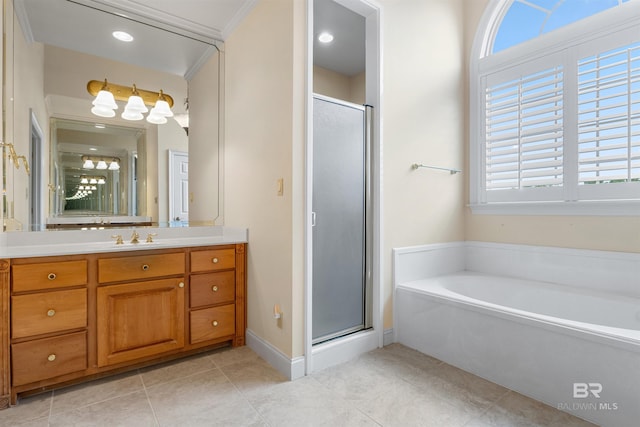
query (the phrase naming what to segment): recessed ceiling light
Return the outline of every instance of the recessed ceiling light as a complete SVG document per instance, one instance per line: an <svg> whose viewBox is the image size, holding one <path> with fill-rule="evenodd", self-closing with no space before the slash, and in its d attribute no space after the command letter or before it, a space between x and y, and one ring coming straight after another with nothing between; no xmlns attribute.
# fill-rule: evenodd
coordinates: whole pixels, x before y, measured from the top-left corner
<svg viewBox="0 0 640 427"><path fill-rule="evenodd" d="M124 42L129 42L133 41L133 36L130 35L130 34L123 31L114 31L112 34L114 38Z"/></svg>
<svg viewBox="0 0 640 427"><path fill-rule="evenodd" d="M326 32L322 32L318 37L318 40L323 43L329 43L333 41L334 40L334 36L330 33Z"/></svg>
<svg viewBox="0 0 640 427"><path fill-rule="evenodd" d="M94 124L94 127L98 129L105 129L106 126L103 124Z"/></svg>
<svg viewBox="0 0 640 427"><path fill-rule="evenodd" d="M91 147L88 149L91 151L97 151L97 148Z"/></svg>

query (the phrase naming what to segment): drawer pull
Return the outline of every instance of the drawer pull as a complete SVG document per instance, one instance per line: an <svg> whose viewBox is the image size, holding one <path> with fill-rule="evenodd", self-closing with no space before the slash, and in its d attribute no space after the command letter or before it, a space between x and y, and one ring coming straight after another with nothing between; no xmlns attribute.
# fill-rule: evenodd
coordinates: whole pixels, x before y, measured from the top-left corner
<svg viewBox="0 0 640 427"><path fill-rule="evenodd" d="M149 265L145 264L143 265L142 266L142 270L144 271L148 271L150 267Z"/></svg>
<svg viewBox="0 0 640 427"><path fill-rule="evenodd" d="M49 273L47 277L50 280L55 280L57 276L55 273Z"/></svg>
<svg viewBox="0 0 640 427"><path fill-rule="evenodd" d="M49 317L53 317L56 313L57 312L53 309L49 309L47 312L47 316Z"/></svg>
<svg viewBox="0 0 640 427"><path fill-rule="evenodd" d="M213 263L216 264L220 261L219 260L217 257L214 257L212 260Z"/></svg>
<svg viewBox="0 0 640 427"><path fill-rule="evenodd" d="M214 285L213 287L212 285L212 290L213 292L217 292L218 290L218 286Z"/></svg>
<svg viewBox="0 0 640 427"><path fill-rule="evenodd" d="M178 284L179 288L184 288L185 284L184 286L184 282L181 282Z"/></svg>
<svg viewBox="0 0 640 427"><path fill-rule="evenodd" d="M51 362L52 362L56 360L56 355L54 354L50 354L47 358L48 361Z"/></svg>
<svg viewBox="0 0 640 427"><path fill-rule="evenodd" d="M218 322L219 321L215 320L212 322L212 326L216 327L218 326Z"/></svg>

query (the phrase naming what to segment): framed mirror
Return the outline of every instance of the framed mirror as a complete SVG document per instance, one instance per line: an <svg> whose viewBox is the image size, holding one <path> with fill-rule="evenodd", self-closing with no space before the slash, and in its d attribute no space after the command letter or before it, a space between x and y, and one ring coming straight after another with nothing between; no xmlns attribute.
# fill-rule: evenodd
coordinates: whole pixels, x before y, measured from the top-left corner
<svg viewBox="0 0 640 427"><path fill-rule="evenodd" d="M205 207L206 217L197 215L198 224L220 224L219 133L218 122L221 100L218 96L223 66L222 44L142 17L125 18L106 2L91 0L4 0L5 10L3 31L5 36L3 141L11 141L17 152L25 155L36 174L26 175L24 168L16 168L9 162L3 170L3 218L5 231L43 230L50 228L82 227L88 224L187 225L184 217L170 216L170 203L181 203L188 207L191 187L202 178L211 192ZM95 116L91 111L95 97L86 90L89 80L105 80L119 85L168 94L173 98L172 117L164 124L125 120L120 116L127 102L117 101L118 108L113 118ZM180 197L169 198L176 191L171 187L169 154L177 152L201 159L208 158L207 169L184 166ZM120 169L102 174L82 169L83 158L93 158L96 164L102 157L118 162ZM105 182L100 188L86 190L81 182L83 178L104 176ZM134 34L134 41L126 44L111 36L116 29ZM39 141L31 136L34 121L43 136ZM127 149L122 146L125 133L135 143ZM93 191L81 198L80 191Z"/></svg>
<svg viewBox="0 0 640 427"><path fill-rule="evenodd" d="M50 123L51 135L51 169L53 186L51 190L50 213L48 228L59 228L72 227L77 217L96 217L103 226L107 218L120 217L118 223L131 223L135 218L139 225L151 225L150 216L145 219L146 207L144 179L137 178L146 176L146 171L141 166L146 164L146 130L119 126L56 118L52 118Z"/></svg>

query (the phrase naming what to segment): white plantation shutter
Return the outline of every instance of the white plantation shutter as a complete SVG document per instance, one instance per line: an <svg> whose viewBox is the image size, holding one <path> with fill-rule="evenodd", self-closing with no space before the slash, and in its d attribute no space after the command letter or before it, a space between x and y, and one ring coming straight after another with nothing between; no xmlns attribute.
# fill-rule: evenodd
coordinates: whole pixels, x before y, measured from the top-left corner
<svg viewBox="0 0 640 427"><path fill-rule="evenodd" d="M486 87L485 122L486 126L485 149L486 200L502 200L506 194L492 194L502 190L513 190L508 198L520 200L536 199L531 194L543 188L563 185L563 66L556 66L545 70L525 75Z"/></svg>
<svg viewBox="0 0 640 427"><path fill-rule="evenodd" d="M506 214L640 215L640 0L618 8L566 26L495 53L482 52L478 62L471 64L471 90L470 205L474 213Z"/></svg>
<svg viewBox="0 0 640 427"><path fill-rule="evenodd" d="M579 185L590 186L596 185L601 188L596 192L602 192L605 183L611 189L613 185L629 183L640 180L640 43L630 45L587 57L578 61L578 178ZM619 191L613 190L610 194L617 195ZM635 196L640 198L640 192Z"/></svg>

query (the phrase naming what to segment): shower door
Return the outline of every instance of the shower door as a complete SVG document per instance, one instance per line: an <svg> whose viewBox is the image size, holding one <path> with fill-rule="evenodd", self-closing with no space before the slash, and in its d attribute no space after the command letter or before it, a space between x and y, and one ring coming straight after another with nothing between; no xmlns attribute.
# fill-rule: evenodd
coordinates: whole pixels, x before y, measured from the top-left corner
<svg viewBox="0 0 640 427"><path fill-rule="evenodd" d="M312 343L316 344L368 328L367 284L367 176L366 111L363 107L320 96L314 96L313 131L312 260Z"/></svg>

